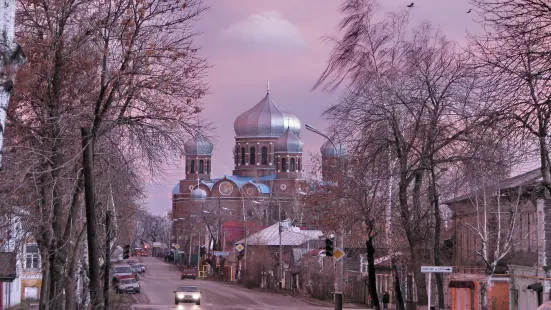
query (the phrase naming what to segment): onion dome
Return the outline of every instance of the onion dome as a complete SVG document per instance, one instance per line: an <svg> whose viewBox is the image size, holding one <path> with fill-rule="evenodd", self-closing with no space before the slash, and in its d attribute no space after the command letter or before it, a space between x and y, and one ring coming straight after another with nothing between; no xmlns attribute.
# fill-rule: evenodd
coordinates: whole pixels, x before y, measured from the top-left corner
<svg viewBox="0 0 551 310"><path fill-rule="evenodd" d="M255 138L260 137L279 137L283 135L288 128L297 136L300 134L300 122L298 118L285 110L275 103L268 92L264 98L252 108L238 116L234 123L234 129L237 137L251 137Z"/></svg>
<svg viewBox="0 0 551 310"><path fill-rule="evenodd" d="M304 144L297 135L296 135L288 128L282 136L274 142L274 151L277 153L281 152L286 153L302 153L303 151Z"/></svg>
<svg viewBox="0 0 551 310"><path fill-rule="evenodd" d="M207 198L207 194L204 190L199 187L197 187L193 190L192 190L190 195L191 199L196 200L200 200L198 201L204 200Z"/></svg>
<svg viewBox="0 0 551 310"><path fill-rule="evenodd" d="M194 138L189 139L184 145L185 155L212 155L213 149L213 145L206 137L201 134L197 134Z"/></svg>
<svg viewBox="0 0 551 310"><path fill-rule="evenodd" d="M326 158L337 157L347 154L347 150L346 146L344 142L335 142L335 144L331 143L331 141L327 140L320 148L321 155Z"/></svg>

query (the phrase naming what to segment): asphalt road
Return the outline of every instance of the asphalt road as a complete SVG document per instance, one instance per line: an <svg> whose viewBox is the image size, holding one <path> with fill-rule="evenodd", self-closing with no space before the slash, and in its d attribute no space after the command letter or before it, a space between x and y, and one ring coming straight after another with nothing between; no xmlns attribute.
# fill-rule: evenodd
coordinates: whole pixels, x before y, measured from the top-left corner
<svg viewBox="0 0 551 310"><path fill-rule="evenodd" d="M241 286L211 281L186 279L181 281L178 269L174 266L165 262L158 258L142 257L141 261L148 267L146 273L140 275L141 294L132 295L140 302L132 308L137 309L216 309L227 310L288 309L315 310L330 308L311 305L295 297L247 289ZM174 302L174 291L178 285L196 285L200 290L202 295L200 307L189 303L176 306Z"/></svg>

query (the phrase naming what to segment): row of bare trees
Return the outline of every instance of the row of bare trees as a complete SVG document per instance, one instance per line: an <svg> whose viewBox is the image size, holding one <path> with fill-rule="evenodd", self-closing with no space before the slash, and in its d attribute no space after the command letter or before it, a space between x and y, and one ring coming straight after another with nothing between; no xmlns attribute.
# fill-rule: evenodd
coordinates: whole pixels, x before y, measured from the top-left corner
<svg viewBox="0 0 551 310"><path fill-rule="evenodd" d="M520 0L472 0L485 32L467 35L468 46L461 46L427 23L412 25L408 11L389 13L382 18L379 4L373 0L345 0L341 9L344 16L340 24L341 36L329 39L334 47L325 70L314 87L332 91L344 85L344 96L323 113L333 123L332 130L347 139L349 153L347 157L348 169L343 169L338 195L350 202L338 213L345 214L357 213L363 222L368 255L375 239L377 247L393 252L407 248L410 270L414 273L418 304L427 305L426 278L419 268L424 262L442 266L441 258L443 223L442 197L447 198L492 184L508 176L518 164L537 158L541 165L542 186L550 191L550 165L548 140L551 111L550 80L551 37L548 30L551 22L551 5L544 1ZM511 250L513 227L506 227L496 248L490 251L483 246L479 254L489 270ZM382 206L387 204L390 200L392 225L384 238L372 238L386 229L381 223L389 220L376 215L389 214ZM488 226L471 224L471 228L487 245ZM442 277L436 273L439 306L443 308L445 295ZM407 241L406 246L399 249L400 240ZM520 212L518 206L506 212ZM516 221L511 217L508 222L514 226ZM399 299L398 308L403 309L403 304ZM397 285L397 296L402 296Z"/></svg>
<svg viewBox="0 0 551 310"><path fill-rule="evenodd" d="M42 290L40 294L40 309L73 309L75 304L74 266L82 260L81 250L86 220L84 213L84 184L80 128L90 128L89 140L94 152L95 210L98 216L97 230L102 232L102 214L116 207L118 213L125 214L125 207L133 210L144 194L144 177L158 173L163 164L181 152L184 142L197 128L202 99L208 89L204 79L207 67L205 59L200 57L193 40L197 34L193 29L193 21L206 9L201 0L177 1L87 1L71 0L57 1L45 0L35 1L19 0L17 4L15 24L16 37L24 52L27 62L19 71L14 89L10 89L11 96L4 136L3 175L0 184L3 213L14 207L25 210L26 220L40 248L42 257ZM103 308L100 295L91 295L92 309ZM124 223L124 216L118 214L119 221Z"/></svg>

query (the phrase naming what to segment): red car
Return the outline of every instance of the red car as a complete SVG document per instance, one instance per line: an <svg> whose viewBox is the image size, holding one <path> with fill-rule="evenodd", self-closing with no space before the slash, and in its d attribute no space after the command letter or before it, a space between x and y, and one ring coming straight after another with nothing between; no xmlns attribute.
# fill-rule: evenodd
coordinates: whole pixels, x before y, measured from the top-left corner
<svg viewBox="0 0 551 310"><path fill-rule="evenodd" d="M187 268L183 270L181 274L181 278L182 280L186 278L190 278L196 280L197 278L197 272L195 268Z"/></svg>

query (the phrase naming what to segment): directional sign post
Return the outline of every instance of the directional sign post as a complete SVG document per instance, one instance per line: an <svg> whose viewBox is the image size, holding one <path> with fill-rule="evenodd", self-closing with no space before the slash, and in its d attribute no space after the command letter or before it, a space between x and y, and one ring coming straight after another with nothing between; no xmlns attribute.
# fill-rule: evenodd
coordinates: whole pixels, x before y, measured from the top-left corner
<svg viewBox="0 0 551 310"><path fill-rule="evenodd" d="M449 273L453 272L453 268L450 266L421 266L421 272L425 273L429 273L428 282L429 282L428 295L428 307L430 310L431 304L431 290L432 285L431 278L432 273Z"/></svg>
<svg viewBox="0 0 551 310"><path fill-rule="evenodd" d="M177 243L175 246L174 244L174 248L178 250L180 247Z"/></svg>
<svg viewBox="0 0 551 310"><path fill-rule="evenodd" d="M344 251L339 248L336 248L333 252L333 257L337 258L336 259L336 261L338 261L343 258L346 254Z"/></svg>
<svg viewBox="0 0 551 310"><path fill-rule="evenodd" d="M229 252L223 251L214 251L214 255L217 256L229 256Z"/></svg>
<svg viewBox="0 0 551 310"><path fill-rule="evenodd" d="M240 252L244 249L244 246L241 244L239 244L234 248L238 249L236 250Z"/></svg>

